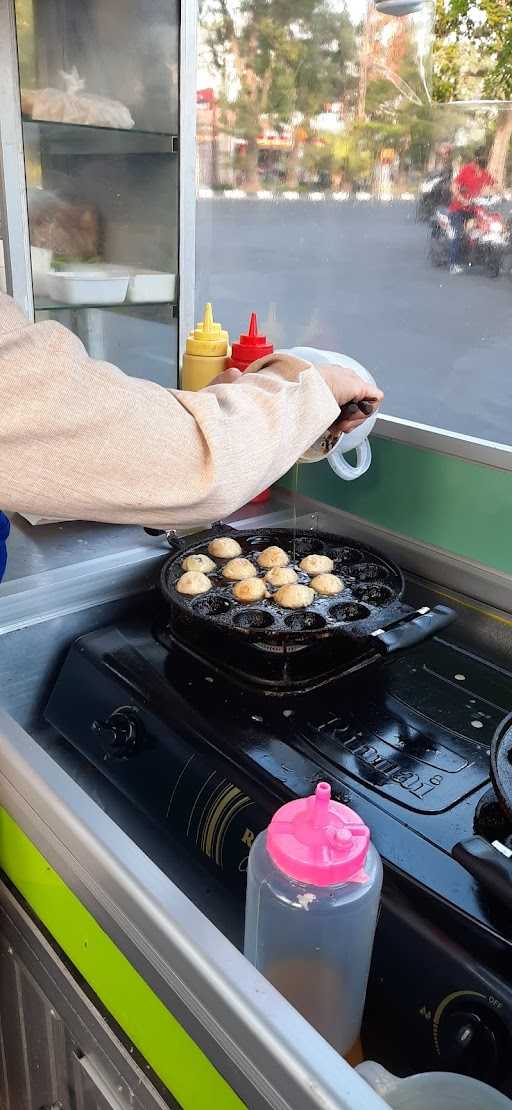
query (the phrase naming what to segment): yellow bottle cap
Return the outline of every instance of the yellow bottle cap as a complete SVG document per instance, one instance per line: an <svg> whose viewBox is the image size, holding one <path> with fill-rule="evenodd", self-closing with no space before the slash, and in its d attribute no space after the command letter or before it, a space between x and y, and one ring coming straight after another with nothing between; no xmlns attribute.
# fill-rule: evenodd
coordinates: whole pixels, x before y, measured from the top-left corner
<svg viewBox="0 0 512 1110"><path fill-rule="evenodd" d="M211 356L228 356L228 332L222 329L220 323L214 322L212 308L209 302L205 307L203 321L197 324L194 330L189 334L186 344L186 350L187 354L206 357Z"/></svg>

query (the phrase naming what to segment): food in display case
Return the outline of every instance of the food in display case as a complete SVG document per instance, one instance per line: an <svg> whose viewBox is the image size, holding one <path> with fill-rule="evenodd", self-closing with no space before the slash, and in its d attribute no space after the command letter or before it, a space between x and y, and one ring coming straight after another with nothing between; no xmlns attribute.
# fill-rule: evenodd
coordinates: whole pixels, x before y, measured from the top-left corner
<svg viewBox="0 0 512 1110"><path fill-rule="evenodd" d="M83 91L86 83L80 78L77 68L73 67L70 73L60 72L65 88L62 90L50 87L39 89L22 89L21 94L22 113L30 119L63 123L128 130L134 127L134 121L128 108L119 101Z"/></svg>
<svg viewBox="0 0 512 1110"><path fill-rule="evenodd" d="M165 0L143 0L119 4L90 0L79 5L75 0L16 0L11 66L17 95L11 106L15 118L20 112L25 174L18 165L20 194L28 201L28 234L33 253L31 273L26 256L18 261L17 272L23 276L24 300L36 322L53 318L76 334L91 357L113 362L124 372L168 387L176 384L178 360L178 282L180 169L178 129L179 113L179 5Z"/></svg>
<svg viewBox="0 0 512 1110"><path fill-rule="evenodd" d="M53 191L41 188L30 189L28 196L30 236L32 246L52 251L54 255L63 260L82 261L91 261L98 258L100 253L100 220L97 208L90 203L70 202L62 199Z"/></svg>

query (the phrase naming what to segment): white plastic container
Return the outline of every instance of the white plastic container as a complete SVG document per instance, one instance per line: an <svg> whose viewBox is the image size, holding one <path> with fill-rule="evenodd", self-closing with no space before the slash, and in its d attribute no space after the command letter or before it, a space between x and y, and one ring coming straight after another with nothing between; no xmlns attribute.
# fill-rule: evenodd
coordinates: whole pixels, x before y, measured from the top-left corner
<svg viewBox="0 0 512 1110"><path fill-rule="evenodd" d="M51 267L53 252L48 249L35 247L31 247L31 257L33 288L35 296L48 296L48 278L51 273Z"/></svg>
<svg viewBox="0 0 512 1110"><path fill-rule="evenodd" d="M47 249L35 247L31 247L31 255L32 273L34 293L40 295L46 293L46 279L50 271L52 256L52 251ZM0 239L0 291L6 293L6 279L3 242Z"/></svg>
<svg viewBox="0 0 512 1110"><path fill-rule="evenodd" d="M400 1079L394 1076L376 1063L369 1061L361 1064L356 1070L393 1110L512 1110L512 1102L504 1095L477 1080L453 1073L423 1073Z"/></svg>
<svg viewBox="0 0 512 1110"><path fill-rule="evenodd" d="M132 273L129 279L126 299L130 303L171 303L175 300L176 288L176 274L149 270Z"/></svg>
<svg viewBox="0 0 512 1110"><path fill-rule="evenodd" d="M84 267L76 270L52 271L47 275L46 282L48 296L57 303L67 304L76 306L87 305L99 306L104 305L110 306L120 304L125 301L128 287L129 277L128 273L109 272L108 268L88 268Z"/></svg>
<svg viewBox="0 0 512 1110"><path fill-rule="evenodd" d="M304 463L318 462L326 458L336 475L345 480L354 480L365 474L371 465L371 449L368 438L378 418L378 409L356 429L349 433L342 433L333 441L332 433L328 433L313 444L300 461ZM372 386L376 384L372 374L355 360L338 352L326 351L305 347L295 347L286 352L315 365L337 365L351 369ZM351 465L344 456L352 450L356 450L356 465Z"/></svg>
<svg viewBox="0 0 512 1110"><path fill-rule="evenodd" d="M331 799L330 785L321 782L312 797L295 800L283 806L274 816L268 829L257 837L249 854L245 928L245 955L341 1054L352 1062L357 1062L357 1051L382 883L382 863L370 840L370 832L355 812Z"/></svg>

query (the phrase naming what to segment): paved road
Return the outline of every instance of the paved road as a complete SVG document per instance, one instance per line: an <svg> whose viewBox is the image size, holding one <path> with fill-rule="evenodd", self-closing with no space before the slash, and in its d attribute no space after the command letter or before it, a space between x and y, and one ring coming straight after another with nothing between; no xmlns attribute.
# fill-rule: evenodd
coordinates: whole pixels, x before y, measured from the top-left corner
<svg viewBox="0 0 512 1110"><path fill-rule="evenodd" d="M475 273L456 276L432 268L427 257L428 226L415 223L413 203L336 202L223 200L199 201L197 236L198 305L211 298L217 315L235 336L254 307L277 345L303 344L345 351L373 370L386 391L387 413L500 442L512 443L512 278L503 275L497 281Z"/></svg>

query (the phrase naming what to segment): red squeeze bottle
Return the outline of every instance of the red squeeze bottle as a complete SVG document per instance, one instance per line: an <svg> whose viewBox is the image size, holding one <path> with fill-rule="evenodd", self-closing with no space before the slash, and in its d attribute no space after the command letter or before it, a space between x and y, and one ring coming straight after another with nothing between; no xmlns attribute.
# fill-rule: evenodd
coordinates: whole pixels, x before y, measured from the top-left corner
<svg viewBox="0 0 512 1110"><path fill-rule="evenodd" d="M238 342L233 343L231 356L228 361L228 368L234 367L243 372L254 362L263 357L273 353L274 348L272 344L268 342L265 336L258 334L258 329L256 313L252 312L250 319L248 334L241 334Z"/></svg>
<svg viewBox="0 0 512 1110"><path fill-rule="evenodd" d="M238 342L233 343L232 352L227 364L228 368L234 367L243 372L256 360L273 353L274 348L272 343L268 342L266 336L258 334L258 329L256 313L252 312L247 334L241 334ZM270 490L266 489L252 500L251 504L264 503L270 498Z"/></svg>

